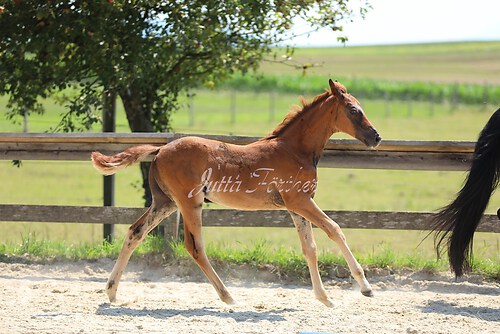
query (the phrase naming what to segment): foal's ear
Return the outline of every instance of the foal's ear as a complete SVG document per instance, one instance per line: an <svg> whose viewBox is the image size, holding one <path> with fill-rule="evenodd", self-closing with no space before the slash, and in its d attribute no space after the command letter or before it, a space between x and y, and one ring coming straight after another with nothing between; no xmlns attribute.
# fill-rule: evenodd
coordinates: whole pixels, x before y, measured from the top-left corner
<svg viewBox="0 0 500 334"><path fill-rule="evenodd" d="M337 86L335 84L330 78L329 80L329 84L332 94L333 95L337 97L342 99L344 96L342 90ZM334 81L337 82L337 80Z"/></svg>

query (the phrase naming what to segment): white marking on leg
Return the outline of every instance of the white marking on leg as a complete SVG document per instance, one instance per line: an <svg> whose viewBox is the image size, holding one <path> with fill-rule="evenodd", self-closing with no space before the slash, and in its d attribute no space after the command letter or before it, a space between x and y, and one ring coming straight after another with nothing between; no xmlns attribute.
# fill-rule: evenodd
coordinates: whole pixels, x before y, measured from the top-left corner
<svg viewBox="0 0 500 334"><path fill-rule="evenodd" d="M313 234L311 223L304 218L296 214L292 213L291 214L292 219L296 227L301 242L302 250L308 266L315 297L324 304L329 307L333 307L333 302L328 297L320 277L317 260L317 249Z"/></svg>

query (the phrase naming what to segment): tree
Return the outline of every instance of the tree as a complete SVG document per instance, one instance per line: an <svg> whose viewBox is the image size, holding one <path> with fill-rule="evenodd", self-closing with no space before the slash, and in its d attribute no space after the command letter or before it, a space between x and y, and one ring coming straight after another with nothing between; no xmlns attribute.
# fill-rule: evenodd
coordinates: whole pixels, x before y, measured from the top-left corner
<svg viewBox="0 0 500 334"><path fill-rule="evenodd" d="M275 44L282 41L286 32L290 31L296 18L306 19L313 28L328 27L336 31L342 31L341 24L352 17L353 10L349 8L347 0L317 1L305 0L286 1L246 0L184 0L170 1L148 0L13 0L0 2L0 95L9 95L8 118L14 118L29 113L43 113L39 100L58 92L68 92L67 87L74 87L78 93L66 97L67 111L56 130L79 131L87 129L100 120L99 114L102 107L102 94L117 95L122 100L130 128L134 132L149 132L170 130L169 116L177 107L177 97L184 90L202 85L210 86L237 71L245 72L254 69ZM141 167L145 181L147 179L147 165ZM366 0L360 8L363 15L368 4Z"/></svg>

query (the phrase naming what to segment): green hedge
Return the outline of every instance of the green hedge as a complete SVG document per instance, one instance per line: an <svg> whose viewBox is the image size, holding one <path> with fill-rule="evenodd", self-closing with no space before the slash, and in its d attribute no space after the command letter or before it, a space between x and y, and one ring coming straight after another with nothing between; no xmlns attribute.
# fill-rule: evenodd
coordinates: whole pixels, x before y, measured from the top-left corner
<svg viewBox="0 0 500 334"><path fill-rule="evenodd" d="M356 79L339 78L338 80L347 87L348 91L359 98L378 99L388 98L392 99L429 101L471 104L480 104L487 103L494 104L500 102L500 86L492 86L485 84L439 83L405 82L365 79ZM259 76L245 75L236 75L223 83L220 88L244 91L274 91L280 93L286 93L311 95L320 93L322 88L327 88L325 77L319 76L283 76L263 75Z"/></svg>

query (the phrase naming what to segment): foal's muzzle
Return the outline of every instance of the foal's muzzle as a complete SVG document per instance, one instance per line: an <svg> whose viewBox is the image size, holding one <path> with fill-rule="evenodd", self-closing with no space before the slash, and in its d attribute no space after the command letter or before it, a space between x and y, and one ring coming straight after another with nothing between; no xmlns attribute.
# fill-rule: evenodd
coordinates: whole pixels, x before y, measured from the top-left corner
<svg viewBox="0 0 500 334"><path fill-rule="evenodd" d="M373 148L377 147L381 141L382 139L378 132L377 131L374 127L370 127L364 131L363 132L364 136L362 141L364 142L366 146Z"/></svg>

